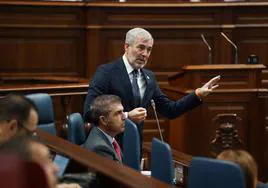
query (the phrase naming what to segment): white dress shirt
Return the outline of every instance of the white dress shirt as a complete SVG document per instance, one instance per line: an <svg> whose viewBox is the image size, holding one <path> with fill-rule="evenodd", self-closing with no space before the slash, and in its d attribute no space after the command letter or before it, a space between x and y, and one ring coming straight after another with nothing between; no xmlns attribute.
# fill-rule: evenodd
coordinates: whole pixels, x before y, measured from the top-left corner
<svg viewBox="0 0 268 188"><path fill-rule="evenodd" d="M146 81L144 75L142 74L140 69L138 69L138 73L137 78L138 85L141 97L141 99L143 99L146 88ZM129 76L129 78L132 84L133 78L133 74L132 72L134 69L129 63L125 55L123 55L123 61L125 65L127 72Z"/></svg>

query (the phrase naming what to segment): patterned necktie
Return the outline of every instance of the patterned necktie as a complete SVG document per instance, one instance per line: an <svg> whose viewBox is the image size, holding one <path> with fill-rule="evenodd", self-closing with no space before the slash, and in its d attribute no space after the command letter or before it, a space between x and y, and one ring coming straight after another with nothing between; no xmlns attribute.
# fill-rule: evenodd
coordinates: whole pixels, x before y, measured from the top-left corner
<svg viewBox="0 0 268 188"><path fill-rule="evenodd" d="M133 76L132 84L132 88L134 99L134 101L135 107L139 107L141 102L141 97L139 88L138 83L138 70L134 69L132 72Z"/></svg>
<svg viewBox="0 0 268 188"><path fill-rule="evenodd" d="M116 152L117 155L122 162L122 160L121 153L119 144L118 144L116 140L114 139L112 143Z"/></svg>

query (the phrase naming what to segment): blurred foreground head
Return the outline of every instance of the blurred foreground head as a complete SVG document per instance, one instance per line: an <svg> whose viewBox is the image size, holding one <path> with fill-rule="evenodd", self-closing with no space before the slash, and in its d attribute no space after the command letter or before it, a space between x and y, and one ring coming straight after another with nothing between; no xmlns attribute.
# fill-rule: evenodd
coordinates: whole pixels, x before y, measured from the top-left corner
<svg viewBox="0 0 268 188"><path fill-rule="evenodd" d="M247 151L241 150L224 150L224 151L220 153L217 157L217 159L231 161L239 165L243 171L244 173L246 188L256 188L257 182L257 176L258 178L257 169L257 165L255 160Z"/></svg>
<svg viewBox="0 0 268 188"><path fill-rule="evenodd" d="M47 147L43 144L29 138L25 137L18 136L11 139L5 143L0 146L0 152L7 153L15 154L17 155L24 160L36 162L38 164L42 167L47 177L47 180L50 188L55 188L57 185L57 181L56 174L58 170L58 168L52 161L50 157L50 153Z"/></svg>

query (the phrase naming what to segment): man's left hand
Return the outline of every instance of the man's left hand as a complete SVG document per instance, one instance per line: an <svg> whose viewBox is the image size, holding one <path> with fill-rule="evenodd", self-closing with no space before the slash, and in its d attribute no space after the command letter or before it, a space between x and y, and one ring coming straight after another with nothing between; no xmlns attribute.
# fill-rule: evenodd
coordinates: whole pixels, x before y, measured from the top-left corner
<svg viewBox="0 0 268 188"><path fill-rule="evenodd" d="M217 84L220 79L221 76L219 76L221 75L217 76L213 78L205 84L202 87L195 90L195 94L201 99L206 96L212 91L216 88L220 86Z"/></svg>

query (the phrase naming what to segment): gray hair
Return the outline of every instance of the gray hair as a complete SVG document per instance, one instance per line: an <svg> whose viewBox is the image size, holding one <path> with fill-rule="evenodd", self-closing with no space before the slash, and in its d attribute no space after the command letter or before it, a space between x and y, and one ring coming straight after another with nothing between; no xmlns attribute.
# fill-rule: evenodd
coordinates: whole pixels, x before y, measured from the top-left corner
<svg viewBox="0 0 268 188"><path fill-rule="evenodd" d="M134 28L130 30L126 33L125 43L131 45L134 43L135 43L136 40L138 36L139 36L146 40L153 40L153 38L151 34L146 30L142 28Z"/></svg>

